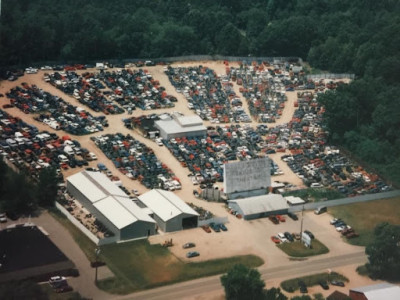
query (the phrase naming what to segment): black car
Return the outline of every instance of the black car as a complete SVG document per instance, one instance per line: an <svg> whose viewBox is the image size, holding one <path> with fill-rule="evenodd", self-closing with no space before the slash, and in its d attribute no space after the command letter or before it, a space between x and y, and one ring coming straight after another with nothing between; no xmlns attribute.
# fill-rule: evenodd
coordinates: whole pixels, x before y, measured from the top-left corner
<svg viewBox="0 0 400 300"><path fill-rule="evenodd" d="M301 293L308 293L308 290L306 285L305 282L300 280L299 282L298 280L298 283L300 290Z"/></svg>
<svg viewBox="0 0 400 300"><path fill-rule="evenodd" d="M319 285L325 290L328 290L329 288L329 286L326 281L321 281L323 280L319 281Z"/></svg>
<svg viewBox="0 0 400 300"><path fill-rule="evenodd" d="M289 217L294 220L298 220L298 219L297 215L291 212L289 212L287 213L288 217Z"/></svg>
<svg viewBox="0 0 400 300"><path fill-rule="evenodd" d="M341 281L334 280L330 282L331 284L331 285L343 287L345 286L343 282Z"/></svg>
<svg viewBox="0 0 400 300"><path fill-rule="evenodd" d="M284 234L287 240L290 240L288 241L293 242L294 240L294 238L291 233L287 232L284 232Z"/></svg>
<svg viewBox="0 0 400 300"><path fill-rule="evenodd" d="M193 252L188 252L186 255L187 258L190 258L195 257L200 255L199 252L195 251L191 251Z"/></svg>
<svg viewBox="0 0 400 300"><path fill-rule="evenodd" d="M185 249L192 248L196 246L195 243L192 243L190 242L183 245L184 250Z"/></svg>
<svg viewBox="0 0 400 300"><path fill-rule="evenodd" d="M308 230L304 230L304 233L308 235L311 239L314 239L316 237Z"/></svg>
<svg viewBox="0 0 400 300"><path fill-rule="evenodd" d="M220 232L221 230L220 231L220 226L217 224L212 222L212 223L209 224L212 229L216 232Z"/></svg>

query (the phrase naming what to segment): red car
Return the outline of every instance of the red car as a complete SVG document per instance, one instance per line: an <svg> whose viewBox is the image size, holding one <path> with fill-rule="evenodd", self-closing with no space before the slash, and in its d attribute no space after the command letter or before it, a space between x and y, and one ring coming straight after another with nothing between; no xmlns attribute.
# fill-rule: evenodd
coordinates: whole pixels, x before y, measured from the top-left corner
<svg viewBox="0 0 400 300"><path fill-rule="evenodd" d="M286 220L284 216L282 215L276 215L276 218L281 222L285 222Z"/></svg>
<svg viewBox="0 0 400 300"><path fill-rule="evenodd" d="M277 236L271 236L271 240L276 244L280 244L281 241L280 240Z"/></svg>
<svg viewBox="0 0 400 300"><path fill-rule="evenodd" d="M211 230L209 226L208 225L204 225L200 227L206 232L209 233L211 233Z"/></svg>

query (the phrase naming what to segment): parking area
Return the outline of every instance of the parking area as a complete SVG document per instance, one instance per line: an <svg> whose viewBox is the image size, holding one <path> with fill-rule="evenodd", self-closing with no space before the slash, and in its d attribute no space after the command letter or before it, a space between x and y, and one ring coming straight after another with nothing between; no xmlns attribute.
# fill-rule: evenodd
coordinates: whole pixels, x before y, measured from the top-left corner
<svg viewBox="0 0 400 300"><path fill-rule="evenodd" d="M301 213L297 213L299 220L295 221L285 215L287 221L275 225L267 218L259 219L248 221L229 215L226 225L228 231L224 231L207 233L201 228L172 233L158 235L150 237L150 243L155 244L162 244L167 240L173 239L173 246L169 248L174 255L183 260L194 261L200 261L238 255L254 254L259 256L264 259L266 266L271 267L277 267L291 263L290 258L271 241L271 236L275 235L279 232L300 232L301 220ZM330 251L323 256L330 257L360 251L361 247L353 246L344 242L340 234L337 233L330 223L332 217L328 214L316 215L311 211L305 211L303 217L303 230L308 230L312 232L318 240L327 246ZM200 256L192 258L186 258L186 253L190 251L198 251ZM183 245L189 242L196 243L196 247L188 249L183 249ZM310 261L315 257L309 257Z"/></svg>

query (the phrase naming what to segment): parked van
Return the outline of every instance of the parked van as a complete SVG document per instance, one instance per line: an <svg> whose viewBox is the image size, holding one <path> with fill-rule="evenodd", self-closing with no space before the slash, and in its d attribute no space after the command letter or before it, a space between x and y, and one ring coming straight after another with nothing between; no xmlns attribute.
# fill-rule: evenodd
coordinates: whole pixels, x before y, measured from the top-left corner
<svg viewBox="0 0 400 300"><path fill-rule="evenodd" d="M325 206L321 206L323 207L317 207L314 212L316 215L317 215L327 212L327 207Z"/></svg>

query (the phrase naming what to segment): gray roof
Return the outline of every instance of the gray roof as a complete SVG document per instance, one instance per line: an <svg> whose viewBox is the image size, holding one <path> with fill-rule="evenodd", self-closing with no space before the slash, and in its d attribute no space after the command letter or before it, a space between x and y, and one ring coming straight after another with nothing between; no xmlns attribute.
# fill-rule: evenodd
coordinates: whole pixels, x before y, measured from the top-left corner
<svg viewBox="0 0 400 300"><path fill-rule="evenodd" d="M259 196L240 199L232 200L228 201L228 203L234 203L239 206L244 215L249 215L273 211L288 209L289 207L286 201L282 195L278 194L269 194L267 195L263 195Z"/></svg>
<svg viewBox="0 0 400 300"><path fill-rule="evenodd" d="M185 124L185 126L181 126L181 124L175 120L174 119L171 119L167 120L159 120L155 122L155 126L161 130L161 129L168 134L182 133L186 133L189 134L192 132L204 131L205 134L207 129L203 124L198 125L197 126L195 122L192 126Z"/></svg>
<svg viewBox="0 0 400 300"><path fill-rule="evenodd" d="M388 300L396 300L400 299L400 288L399 286L388 283L382 283L380 284L371 285L355 288L353 288L349 291L360 292L358 293L363 293L368 300L379 300L383 299Z"/></svg>

